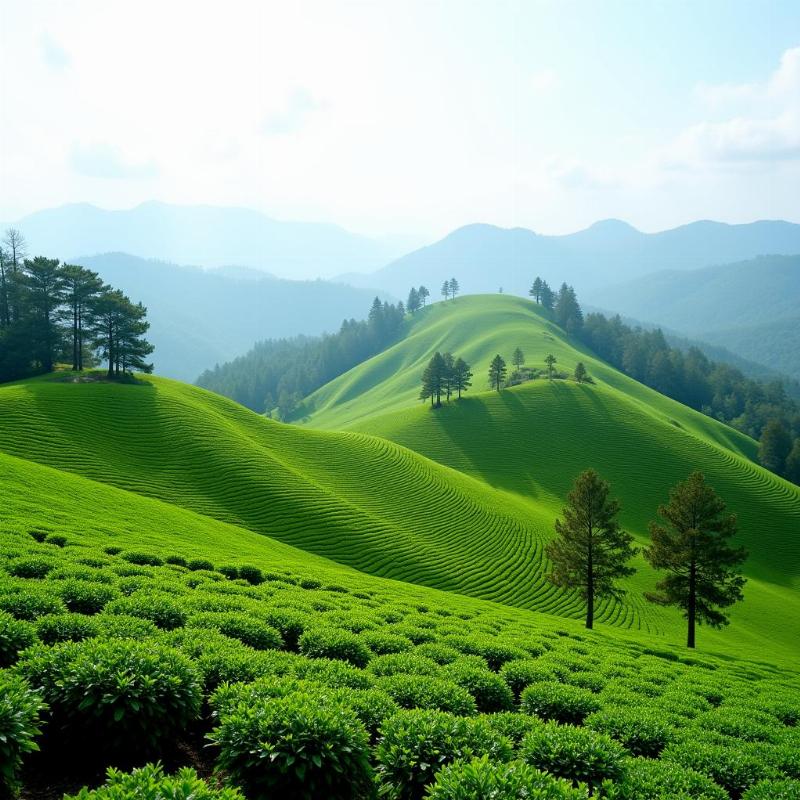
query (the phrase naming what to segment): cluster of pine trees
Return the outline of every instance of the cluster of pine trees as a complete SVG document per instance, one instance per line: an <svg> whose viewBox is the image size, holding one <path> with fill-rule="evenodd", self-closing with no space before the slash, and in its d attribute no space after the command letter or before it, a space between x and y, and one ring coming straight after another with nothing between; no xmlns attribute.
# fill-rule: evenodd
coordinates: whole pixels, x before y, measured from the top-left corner
<svg viewBox="0 0 800 800"><path fill-rule="evenodd" d="M695 472L670 490L669 501L658 508L659 520L650 523L651 545L643 550L643 555L654 569L667 573L645 597L656 604L676 606L682 610L687 621L687 647L695 647L695 625L704 623L718 629L729 622L722 610L741 600L745 580L739 569L748 556L744 549L731 547L728 542L736 533L736 516L726 512L725 503L706 482L701 472ZM577 477L560 519L555 521L556 537L546 545L545 552L552 565L547 577L554 585L579 591L586 604L586 628L593 628L596 600L608 597L619 599L624 593L616 581L636 572L628 563L637 553L632 536L621 528L617 519L621 504L610 496L610 486L590 468Z"/></svg>
<svg viewBox="0 0 800 800"><path fill-rule="evenodd" d="M470 366L460 357L456 358L449 352L443 354L437 351L431 359L423 372L420 399L425 400L430 399L432 407L440 407L443 395L448 402L452 394L456 394L460 400L462 392L470 387L473 374L470 370Z"/></svg>
<svg viewBox="0 0 800 800"><path fill-rule="evenodd" d="M579 334L583 326L583 314L573 287L563 283L556 294L552 291L547 282L538 277L534 281L529 292L533 299L545 309L551 312L555 322L567 332L573 334Z"/></svg>
<svg viewBox="0 0 800 800"><path fill-rule="evenodd" d="M391 304L375 297L366 321L344 320L338 332L317 337L302 336L258 342L248 354L205 372L197 380L197 385L229 397L259 413L273 413L282 420L292 419L297 412L304 397L359 363L381 351L396 338L406 313L403 303Z"/></svg>
<svg viewBox="0 0 800 800"><path fill-rule="evenodd" d="M406 307L408 312L412 314L425 307L427 299L430 295L429 291L423 284L418 288L412 287L409 292Z"/></svg>
<svg viewBox="0 0 800 800"><path fill-rule="evenodd" d="M759 447L759 459L762 465L800 486L800 415L794 415L793 425L785 419L774 419L767 423L762 434Z"/></svg>
<svg viewBox="0 0 800 800"><path fill-rule="evenodd" d="M7 230L0 247L0 382L54 370L57 361L71 362L73 370L79 371L94 364L97 357L107 361L109 378L135 370L150 373L153 365L144 361L154 348L143 338L150 324L146 321L146 310L141 303L135 304L121 292L103 283L96 273L79 266L66 264L40 256L28 260L26 241L16 229Z"/></svg>

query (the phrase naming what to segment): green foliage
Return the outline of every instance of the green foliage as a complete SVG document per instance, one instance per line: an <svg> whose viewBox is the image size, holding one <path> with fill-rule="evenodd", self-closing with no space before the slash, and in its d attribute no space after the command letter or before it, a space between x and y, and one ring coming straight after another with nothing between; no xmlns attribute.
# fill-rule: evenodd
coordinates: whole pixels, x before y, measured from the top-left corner
<svg viewBox="0 0 800 800"><path fill-rule="evenodd" d="M784 779L777 779L775 780L767 780L759 782L746 791L742 797L742 800L800 800L800 780Z"/></svg>
<svg viewBox="0 0 800 800"><path fill-rule="evenodd" d="M551 722L534 730L523 739L520 748L520 754L523 760L539 769L552 775L570 780L576 785L584 783L591 787L599 786L605 779L618 780L624 773L625 752L622 746L606 735L587 729Z"/></svg>
<svg viewBox="0 0 800 800"><path fill-rule="evenodd" d="M100 631L100 627L93 619L82 614L72 613L43 616L36 621L36 632L40 640L46 644L55 644L60 642L77 641L97 636Z"/></svg>
<svg viewBox="0 0 800 800"><path fill-rule="evenodd" d="M592 692L578 687L552 682L532 683L524 689L520 697L520 708L526 713L535 715L544 720L553 720L563 723L581 724L586 716L600 709L601 703Z"/></svg>
<svg viewBox="0 0 800 800"><path fill-rule="evenodd" d="M0 670L0 796L12 795L18 787L18 775L24 755L39 749L35 741L40 732L40 716L45 707L40 694L32 690L24 680L8 672Z"/></svg>
<svg viewBox="0 0 800 800"><path fill-rule="evenodd" d="M208 612L192 616L188 622L189 626L214 629L257 650L279 649L284 645L278 630L254 617L243 613L218 613Z"/></svg>
<svg viewBox="0 0 800 800"><path fill-rule="evenodd" d="M110 614L120 614L137 617L151 621L159 627L165 630L171 630L183 626L186 622L188 615L182 606L168 595L141 591L136 591L129 596L120 598L109 602L105 609Z"/></svg>
<svg viewBox="0 0 800 800"><path fill-rule="evenodd" d="M390 696L401 707L407 709L433 709L461 715L475 714L477 710L476 703L469 691L455 682L424 675L396 674L378 679L378 686Z"/></svg>
<svg viewBox="0 0 800 800"><path fill-rule="evenodd" d="M32 586L19 589L18 591L0 596L0 611L6 611L19 620L33 621L45 615L65 612L66 608L59 598L37 586Z"/></svg>
<svg viewBox="0 0 800 800"><path fill-rule="evenodd" d="M0 610L0 668L7 667L13 664L17 659L18 653L28 647L36 641L36 634L35 629L30 623L16 619L9 613Z"/></svg>
<svg viewBox="0 0 800 800"><path fill-rule="evenodd" d="M33 579L44 579L53 568L54 563L51 559L35 556L16 559L8 564L6 568L10 575L20 578Z"/></svg>
<svg viewBox="0 0 800 800"><path fill-rule="evenodd" d="M389 654L373 657L368 666L368 670L377 676L386 676L400 674L422 675L435 676L440 674L440 667L434 660L418 654L417 652Z"/></svg>
<svg viewBox="0 0 800 800"><path fill-rule="evenodd" d="M674 732L664 718L664 713L640 706L635 708L627 707L607 707L590 715L585 721L586 727L599 732L607 734L622 744L631 755L655 758L673 740Z"/></svg>
<svg viewBox="0 0 800 800"><path fill-rule="evenodd" d="M519 761L504 763L492 763L485 757L466 762L460 761L446 766L437 773L435 782L430 788L427 796L432 800L508 800L579 800L586 797L586 793L571 788L569 784L551 777Z"/></svg>
<svg viewBox="0 0 800 800"><path fill-rule="evenodd" d="M625 773L620 782L604 781L602 785L601 796L610 800L690 800L728 800L728 794L710 778L692 769L684 768L672 762L637 758L628 760L625 765Z"/></svg>
<svg viewBox="0 0 800 800"><path fill-rule="evenodd" d="M199 712L201 699L199 674L188 658L173 649L153 642L89 639L82 642L28 649L16 667L35 689L40 689L49 707L54 731L69 737L78 736L84 745L98 750L131 753L151 750L167 739L183 731Z"/></svg>
<svg viewBox="0 0 800 800"><path fill-rule="evenodd" d="M192 571L197 571L204 570L213 571L214 567L213 563L207 559L199 558L196 558L188 560L187 565L188 569Z"/></svg>
<svg viewBox="0 0 800 800"><path fill-rule="evenodd" d="M61 583L58 588L58 593L69 611L87 615L96 614L103 610L107 603L119 596L119 592L113 587L98 583L80 580L68 580Z"/></svg>
<svg viewBox="0 0 800 800"><path fill-rule="evenodd" d="M514 694L515 698L519 698L522 691L530 684L553 681L556 677L552 667L535 659L513 660L503 665L500 674Z"/></svg>
<svg viewBox="0 0 800 800"><path fill-rule="evenodd" d="M160 765L148 764L129 773L122 772L113 768L108 769L106 784L96 789L90 790L85 787L76 795L65 795L64 800L129 800L133 798L140 800L244 800L243 796L234 788L214 788L198 777L195 771L187 766L172 775L165 775Z"/></svg>
<svg viewBox="0 0 800 800"><path fill-rule="evenodd" d="M311 658L328 658L346 661L358 667L365 667L370 658L370 651L361 639L356 635L340 629L319 627L305 632L299 639L299 652Z"/></svg>
<svg viewBox="0 0 800 800"><path fill-rule="evenodd" d="M485 755L494 761L510 760L512 749L510 741L496 732L481 718L465 718L442 712L414 710L402 712L387 720L381 730L381 737L374 754L381 783L381 794L401 800L416 800L423 797L426 786L432 782L436 773L440 768L457 759L469 759Z"/></svg>
<svg viewBox="0 0 800 800"><path fill-rule="evenodd" d="M497 674L481 667L462 662L455 662L443 669L443 675L470 692L476 703L478 712L483 713L489 713L509 710L513 707L514 697L506 682Z"/></svg>
<svg viewBox="0 0 800 800"><path fill-rule="evenodd" d="M321 704L313 694L296 693L252 706L240 705L223 713L210 738L219 749L216 765L253 800L281 797L306 798L310 800L320 797L337 799L370 797L373 778L368 756L368 734L352 709L332 702Z"/></svg>
<svg viewBox="0 0 800 800"><path fill-rule="evenodd" d="M135 551L121 553L121 558L129 563L141 566L161 566L164 562L164 560L155 554Z"/></svg>

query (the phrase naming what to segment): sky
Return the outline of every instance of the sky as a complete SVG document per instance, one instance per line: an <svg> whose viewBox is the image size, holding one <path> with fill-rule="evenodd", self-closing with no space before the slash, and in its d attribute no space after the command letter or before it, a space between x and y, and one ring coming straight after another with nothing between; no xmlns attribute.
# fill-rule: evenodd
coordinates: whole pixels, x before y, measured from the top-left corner
<svg viewBox="0 0 800 800"><path fill-rule="evenodd" d="M781 218L800 223L800 2L760 0L340 0L253 1L0 0L0 220L9 222L40 209L78 201L124 209L148 200L250 207L280 219L332 222L364 235L433 239L472 221L526 227L542 233L567 233L606 218L621 218L646 231L662 230L700 218L736 222Z"/></svg>

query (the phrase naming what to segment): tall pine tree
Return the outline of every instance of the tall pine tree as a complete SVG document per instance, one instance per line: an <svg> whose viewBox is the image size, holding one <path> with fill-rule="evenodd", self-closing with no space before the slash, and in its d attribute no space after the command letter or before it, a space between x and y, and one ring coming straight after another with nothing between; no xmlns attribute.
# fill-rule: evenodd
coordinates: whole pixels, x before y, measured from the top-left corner
<svg viewBox="0 0 800 800"><path fill-rule="evenodd" d="M491 360L489 371L489 384L499 392L506 377L507 371L506 363L499 353Z"/></svg>

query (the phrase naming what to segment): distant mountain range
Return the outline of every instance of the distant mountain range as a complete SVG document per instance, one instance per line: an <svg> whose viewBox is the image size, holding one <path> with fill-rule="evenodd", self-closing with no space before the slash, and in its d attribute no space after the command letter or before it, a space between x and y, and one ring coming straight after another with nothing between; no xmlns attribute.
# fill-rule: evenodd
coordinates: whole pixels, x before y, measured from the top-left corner
<svg viewBox="0 0 800 800"><path fill-rule="evenodd" d="M375 240L354 234L331 224L277 221L251 209L172 205L156 202L147 202L128 210L106 210L87 204L74 204L36 212L13 223L25 236L33 253L69 260L109 252L124 252L143 258L155 258L170 262L208 267L232 264L264 270L284 278L299 279L324 278L350 271L370 272L378 269L407 250L407 239L389 238Z"/></svg>
<svg viewBox="0 0 800 800"><path fill-rule="evenodd" d="M564 281L574 284L579 293L665 270L690 270L769 254L792 255L800 253L800 225L782 221L763 221L740 225L702 221L654 234L643 233L620 220L606 220L573 234L558 236L540 235L523 228L505 229L483 224L462 227L439 241L402 257L370 275L342 277L355 285L377 286L399 296L405 296L410 286L425 284L436 296L444 279L455 276L466 293L497 291L501 286L506 293L526 294L534 277L539 274L555 286Z"/></svg>
<svg viewBox="0 0 800 800"><path fill-rule="evenodd" d="M147 306L151 327L147 338L157 347L153 356L156 373L192 382L206 369L245 353L258 340L303 334L312 335L339 330L343 318L366 318L376 292L325 281L291 281L279 279L254 270L239 268L208 270L143 259L120 252L76 259L77 263L98 272L104 280Z"/></svg>
<svg viewBox="0 0 800 800"><path fill-rule="evenodd" d="M747 359L760 363L791 376L800 375L800 256L777 256L773 255L691 271L665 271L619 285L596 289L591 294L592 304L665 326L714 345L720 345Z"/></svg>

